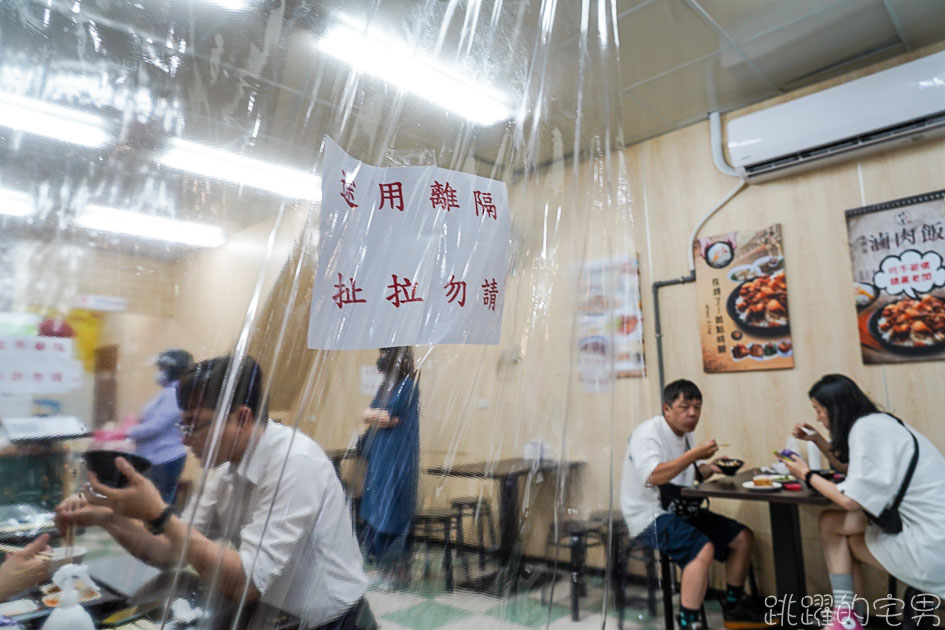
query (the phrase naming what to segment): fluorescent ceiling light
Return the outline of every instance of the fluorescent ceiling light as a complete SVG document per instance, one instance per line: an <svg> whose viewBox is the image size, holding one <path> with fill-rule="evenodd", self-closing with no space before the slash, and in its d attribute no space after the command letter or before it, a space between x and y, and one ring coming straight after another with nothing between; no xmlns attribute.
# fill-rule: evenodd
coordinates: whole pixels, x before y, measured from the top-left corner
<svg viewBox="0 0 945 630"><path fill-rule="evenodd" d="M175 169L235 183L275 193L285 197L317 201L321 200L321 177L304 171L274 164L262 160L249 158L189 141L174 138L170 142L170 148L158 157L158 161L164 165Z"/></svg>
<svg viewBox="0 0 945 630"><path fill-rule="evenodd" d="M217 247L226 242L225 232L217 226L180 220L96 205L89 205L76 217L76 223L81 226L93 230L129 235L143 239L164 241L200 247Z"/></svg>
<svg viewBox="0 0 945 630"><path fill-rule="evenodd" d="M358 72L371 75L446 109L454 112L474 123L488 125L508 119L512 114L505 95L488 84L477 82L463 75L461 68L445 66L401 40L374 28L366 29L348 16L339 16L339 23L328 31L316 44L319 50L349 65Z"/></svg>
<svg viewBox="0 0 945 630"><path fill-rule="evenodd" d="M35 99L23 97L8 93L0 93L0 126L86 147L100 147L111 140L111 135L105 129L105 122L101 117Z"/></svg>
<svg viewBox="0 0 945 630"><path fill-rule="evenodd" d="M225 9L232 10L242 10L246 8L247 0L212 0L213 3L218 5Z"/></svg>
<svg viewBox="0 0 945 630"><path fill-rule="evenodd" d="M31 215L35 210L32 195L26 192L6 189L0 189L0 214L5 215L23 217Z"/></svg>

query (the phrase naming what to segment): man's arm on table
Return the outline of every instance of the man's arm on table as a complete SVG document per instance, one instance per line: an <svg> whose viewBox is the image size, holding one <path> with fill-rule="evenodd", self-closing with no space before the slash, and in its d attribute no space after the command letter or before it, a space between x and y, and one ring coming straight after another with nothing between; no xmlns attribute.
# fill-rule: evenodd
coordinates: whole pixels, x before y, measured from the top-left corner
<svg viewBox="0 0 945 630"><path fill-rule="evenodd" d="M651 486L658 486L669 482L695 462L701 459L707 459L718 450L714 439L706 443L697 445L676 458L666 462L659 463L650 474L645 483ZM705 478L715 472L710 465L703 465L708 467L707 474L699 469Z"/></svg>
<svg viewBox="0 0 945 630"><path fill-rule="evenodd" d="M165 523L163 535L152 535L141 521L115 515L103 528L123 547L133 555L145 562L163 568L169 568L175 565L182 552L186 549L186 563L192 566L206 584L216 584L216 588L231 599L241 599L246 582L246 578L238 551L211 540L195 529L191 529L188 542L188 524L173 514ZM247 594L247 601L258 600L259 592L250 584Z"/></svg>

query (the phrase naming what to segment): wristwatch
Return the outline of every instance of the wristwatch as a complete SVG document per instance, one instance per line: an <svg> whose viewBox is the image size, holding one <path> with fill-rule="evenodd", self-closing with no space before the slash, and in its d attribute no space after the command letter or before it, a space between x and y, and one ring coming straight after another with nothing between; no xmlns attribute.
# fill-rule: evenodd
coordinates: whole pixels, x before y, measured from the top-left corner
<svg viewBox="0 0 945 630"><path fill-rule="evenodd" d="M150 533L157 535L163 533L164 527L167 520L173 514L174 508L168 504L156 518L147 522Z"/></svg>

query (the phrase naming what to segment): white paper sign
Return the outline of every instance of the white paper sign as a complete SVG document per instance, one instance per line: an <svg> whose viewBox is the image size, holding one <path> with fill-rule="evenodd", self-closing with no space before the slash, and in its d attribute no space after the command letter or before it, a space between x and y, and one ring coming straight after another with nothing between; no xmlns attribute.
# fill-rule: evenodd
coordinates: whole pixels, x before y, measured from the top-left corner
<svg viewBox="0 0 945 630"><path fill-rule="evenodd" d="M314 282L308 334L309 349L359 349L439 343L497 344L500 338L510 233L508 196L504 182L435 167L418 166L385 168L369 166L349 156L331 138L326 138L323 177L319 263Z"/></svg>
<svg viewBox="0 0 945 630"><path fill-rule="evenodd" d="M31 337L4 335L0 337L0 393L64 393L79 387L81 374L81 362L73 358L73 340L68 338L48 337Z"/></svg>

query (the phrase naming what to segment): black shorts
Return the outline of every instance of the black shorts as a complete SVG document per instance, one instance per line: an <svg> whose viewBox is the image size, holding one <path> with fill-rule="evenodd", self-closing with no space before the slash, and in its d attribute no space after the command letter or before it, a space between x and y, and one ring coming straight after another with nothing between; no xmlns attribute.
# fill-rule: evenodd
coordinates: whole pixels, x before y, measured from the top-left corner
<svg viewBox="0 0 945 630"><path fill-rule="evenodd" d="M642 532L637 537L641 542L666 554L682 568L695 558L705 545L710 542L714 545L714 559L722 563L727 559L731 542L746 527L734 520L703 508L695 516L685 519L674 514L662 514Z"/></svg>

